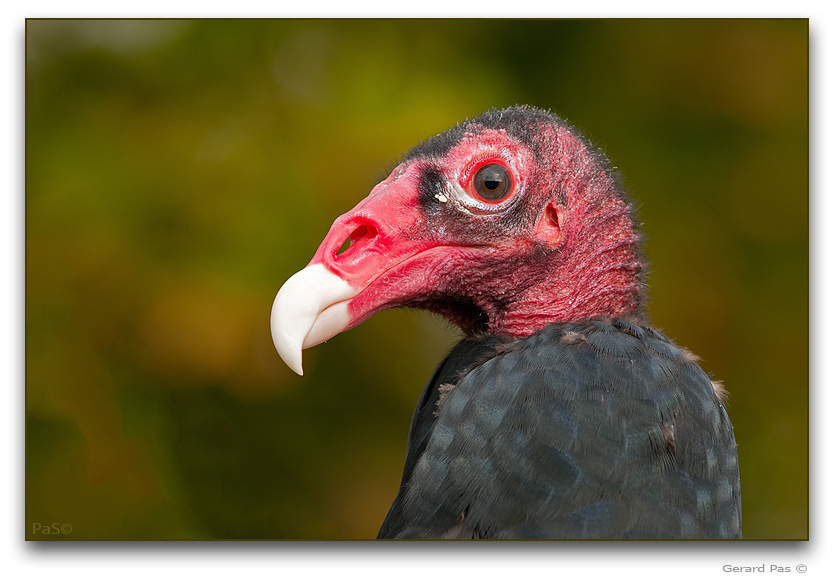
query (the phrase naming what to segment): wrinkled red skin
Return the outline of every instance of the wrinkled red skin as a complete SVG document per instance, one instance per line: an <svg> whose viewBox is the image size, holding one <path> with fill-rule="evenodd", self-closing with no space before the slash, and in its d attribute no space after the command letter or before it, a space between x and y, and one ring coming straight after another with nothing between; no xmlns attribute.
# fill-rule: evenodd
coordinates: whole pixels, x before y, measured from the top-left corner
<svg viewBox="0 0 834 580"><path fill-rule="evenodd" d="M404 162L353 209L337 219L310 264L321 263L361 292L349 303L350 329L385 308L408 306L427 309L447 316L468 334L482 331L519 337L529 336L549 323L581 320L606 315L617 316L638 311L641 290L637 240L627 206L614 180L580 138L569 130L548 125L540 128L538 155L502 131L489 129L467 135L440 159L415 159ZM476 170L488 162L502 163L514 175L512 192L497 204L480 202L471 182ZM444 186L429 196L422 185L428 168L439 169ZM348 236L351 240L350 248L338 253Z"/></svg>

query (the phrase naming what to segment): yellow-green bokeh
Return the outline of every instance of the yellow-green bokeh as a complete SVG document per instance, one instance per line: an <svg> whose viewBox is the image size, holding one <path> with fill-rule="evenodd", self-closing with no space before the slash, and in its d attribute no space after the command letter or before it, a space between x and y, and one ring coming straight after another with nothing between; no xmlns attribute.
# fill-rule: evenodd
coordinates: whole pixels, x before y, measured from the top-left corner
<svg viewBox="0 0 834 580"><path fill-rule="evenodd" d="M273 296L284 280L307 263L335 217L354 206L405 150L427 136L489 108L528 102L563 115L608 152L640 207L650 265L651 316L657 326L702 357L702 366L725 384L739 445L745 538L802 539L808 534L808 29L807 20L617 20L613 21L343 20L28 21L26 27L26 536L31 539L373 538L398 487L411 411L426 378L457 335L447 323L424 313L389 311L305 354L305 377L297 377L282 364L271 344L267 322ZM70 524L71 532L47 535L36 524Z"/></svg>

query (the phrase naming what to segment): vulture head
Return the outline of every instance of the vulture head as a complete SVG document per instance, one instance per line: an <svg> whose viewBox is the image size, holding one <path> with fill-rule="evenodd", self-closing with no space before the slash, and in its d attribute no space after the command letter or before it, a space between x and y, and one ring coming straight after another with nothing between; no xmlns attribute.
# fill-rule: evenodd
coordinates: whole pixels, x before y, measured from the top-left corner
<svg viewBox="0 0 834 580"><path fill-rule="evenodd" d="M485 112L419 144L406 154L402 162L353 209L337 219L308 265L285 282L274 300L271 319L273 340L281 357L293 371L302 374L301 352L363 322L378 311L398 306L425 309L446 316L468 335L487 333L521 338L534 334L548 324L611 316L642 322L643 283L638 234L618 177L603 154L557 116L535 108L515 107Z"/></svg>

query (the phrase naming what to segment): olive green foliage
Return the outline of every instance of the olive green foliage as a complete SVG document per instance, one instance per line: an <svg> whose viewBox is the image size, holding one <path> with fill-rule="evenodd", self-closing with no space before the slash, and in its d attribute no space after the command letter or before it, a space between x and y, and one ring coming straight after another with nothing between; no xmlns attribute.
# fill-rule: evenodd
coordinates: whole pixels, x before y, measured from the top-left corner
<svg viewBox="0 0 834 580"><path fill-rule="evenodd" d="M31 20L26 23L26 291L26 526L30 539L373 538L398 487L411 410L429 373L459 335L447 322L426 313L388 311L306 353L304 378L283 366L271 343L268 322L272 299L283 281L308 262L334 219L357 203L412 144L486 108L525 103L551 109L584 131L619 167L645 227L652 320L669 335L702 357L702 367L724 382L739 444L745 538L802 539L808 531L808 22L804 20L627 20L623 21L331 20L66 21ZM57 536L34 524L70 524Z"/></svg>

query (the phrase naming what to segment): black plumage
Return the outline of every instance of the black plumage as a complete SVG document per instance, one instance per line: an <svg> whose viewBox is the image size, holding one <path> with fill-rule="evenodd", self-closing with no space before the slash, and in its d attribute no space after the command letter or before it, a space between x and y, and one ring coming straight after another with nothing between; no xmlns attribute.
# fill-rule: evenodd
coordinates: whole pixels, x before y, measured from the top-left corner
<svg viewBox="0 0 834 580"><path fill-rule="evenodd" d="M489 335L463 339L438 367L425 388L413 417L401 489L379 533L380 538L736 538L741 534L740 483L732 425L708 378L691 356L657 331L617 319L551 325L529 338L508 341Z"/></svg>

